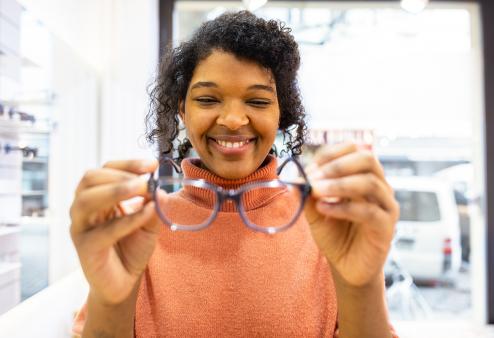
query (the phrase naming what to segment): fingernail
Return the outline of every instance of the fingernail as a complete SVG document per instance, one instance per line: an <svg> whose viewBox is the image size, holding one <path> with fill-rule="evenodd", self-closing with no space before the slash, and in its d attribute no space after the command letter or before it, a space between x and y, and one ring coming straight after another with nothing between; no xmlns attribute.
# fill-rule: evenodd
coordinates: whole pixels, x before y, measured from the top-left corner
<svg viewBox="0 0 494 338"><path fill-rule="evenodd" d="M337 204L327 203L323 201L318 201L318 204L317 202L316 207L318 210L323 212L328 210L332 210L332 208Z"/></svg>
<svg viewBox="0 0 494 338"><path fill-rule="evenodd" d="M316 169L308 173L308 178L311 180L315 180L322 179L324 177L324 173L320 170L318 169Z"/></svg>
<svg viewBox="0 0 494 338"><path fill-rule="evenodd" d="M337 204L341 202L343 202L342 201L341 197L331 197L327 196L322 198L321 201L322 202L326 204L332 205Z"/></svg>
<svg viewBox="0 0 494 338"><path fill-rule="evenodd" d="M141 187L142 185L147 183L148 178L147 176L149 175L140 175L139 177L135 178L132 179L130 183L129 183L131 187L136 189Z"/></svg>
<svg viewBox="0 0 494 338"><path fill-rule="evenodd" d="M150 167L154 167L156 164L156 160L150 160L146 159L141 161L141 168L144 169L149 169Z"/></svg>

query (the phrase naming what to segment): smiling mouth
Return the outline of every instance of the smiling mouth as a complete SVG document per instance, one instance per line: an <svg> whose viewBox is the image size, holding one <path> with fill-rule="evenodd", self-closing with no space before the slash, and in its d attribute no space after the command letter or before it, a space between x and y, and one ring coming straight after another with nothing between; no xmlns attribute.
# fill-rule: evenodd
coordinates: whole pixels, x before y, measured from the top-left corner
<svg viewBox="0 0 494 338"><path fill-rule="evenodd" d="M245 138L241 140L239 139L235 139L227 140L221 139L209 138L219 145L225 148L234 149L242 148L244 146L256 140L254 139L256 138L247 139Z"/></svg>

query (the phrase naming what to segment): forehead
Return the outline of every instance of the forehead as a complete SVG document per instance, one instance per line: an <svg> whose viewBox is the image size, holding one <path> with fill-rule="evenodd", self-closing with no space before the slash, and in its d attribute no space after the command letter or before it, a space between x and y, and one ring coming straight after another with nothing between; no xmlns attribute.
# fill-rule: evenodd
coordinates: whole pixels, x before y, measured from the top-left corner
<svg viewBox="0 0 494 338"><path fill-rule="evenodd" d="M194 70L191 82L200 81L211 81L219 84L226 83L225 84L233 82L242 83L248 86L257 83L274 85L275 83L271 70L264 67L254 61L240 58L231 53L215 50L207 57L199 62Z"/></svg>

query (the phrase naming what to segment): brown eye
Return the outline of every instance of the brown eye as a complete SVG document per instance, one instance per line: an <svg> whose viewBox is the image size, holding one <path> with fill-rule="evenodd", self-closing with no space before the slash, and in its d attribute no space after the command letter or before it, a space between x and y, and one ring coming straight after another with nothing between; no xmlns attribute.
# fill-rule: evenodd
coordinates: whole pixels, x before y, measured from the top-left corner
<svg viewBox="0 0 494 338"><path fill-rule="evenodd" d="M268 106L271 102L270 101L262 100L252 100L248 101L248 103L254 106L260 107L264 107Z"/></svg>
<svg viewBox="0 0 494 338"><path fill-rule="evenodd" d="M194 100L198 102L202 105L211 105L215 103L219 102L219 101L213 98L209 97L201 97Z"/></svg>

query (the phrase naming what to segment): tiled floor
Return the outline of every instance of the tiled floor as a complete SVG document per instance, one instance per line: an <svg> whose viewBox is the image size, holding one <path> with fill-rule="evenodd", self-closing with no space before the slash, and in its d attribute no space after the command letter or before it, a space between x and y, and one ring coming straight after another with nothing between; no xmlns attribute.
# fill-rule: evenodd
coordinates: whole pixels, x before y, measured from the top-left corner
<svg viewBox="0 0 494 338"><path fill-rule="evenodd" d="M473 318L473 314L471 288L472 281L469 267L465 266L455 278L455 283L419 284L415 292L410 294L402 293L403 298L395 297L391 299L388 297L388 307L390 314L391 321L398 321L415 320L422 321L426 320L431 321L467 321ZM427 305L427 309L421 308L417 298L410 299L406 298L407 295L418 297Z"/></svg>

